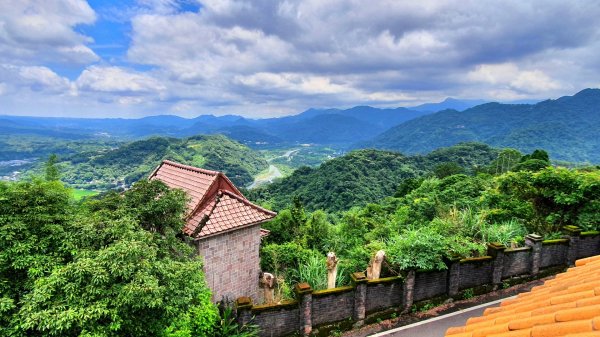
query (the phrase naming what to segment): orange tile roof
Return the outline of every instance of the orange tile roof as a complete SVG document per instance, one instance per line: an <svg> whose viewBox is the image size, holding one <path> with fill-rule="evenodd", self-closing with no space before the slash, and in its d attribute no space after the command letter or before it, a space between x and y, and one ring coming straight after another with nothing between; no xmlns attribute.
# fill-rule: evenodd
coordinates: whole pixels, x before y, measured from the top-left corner
<svg viewBox="0 0 600 337"><path fill-rule="evenodd" d="M574 337L595 336L600 337L600 255L578 260L576 266L550 280L546 281L543 285L532 288L530 292L520 294L515 298L505 300L497 307L486 308L482 316L469 318L465 326L448 328L445 336L456 337L537 337L570 336Z"/></svg>
<svg viewBox="0 0 600 337"><path fill-rule="evenodd" d="M171 188L178 188L184 190L190 198L188 205L188 214L186 223L183 229L184 233L195 238L202 238L261 223L271 219L277 214L255 205L246 199L242 194L224 174L220 172L202 169L165 160L154 171L150 176L150 180L159 179Z"/></svg>

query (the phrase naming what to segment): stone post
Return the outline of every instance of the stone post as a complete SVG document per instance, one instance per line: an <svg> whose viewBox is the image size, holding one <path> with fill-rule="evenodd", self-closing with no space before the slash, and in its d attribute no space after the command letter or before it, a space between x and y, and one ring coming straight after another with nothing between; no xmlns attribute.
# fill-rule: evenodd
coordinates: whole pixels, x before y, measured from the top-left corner
<svg viewBox="0 0 600 337"><path fill-rule="evenodd" d="M337 270L337 265L339 260L336 256L334 252L329 252L327 255L326 265L327 267L327 274L328 280L327 278L328 289L331 289L336 287Z"/></svg>
<svg viewBox="0 0 600 337"><path fill-rule="evenodd" d="M506 248L503 244L496 242L492 243L489 243L487 249L487 255L491 256L493 257L492 266L492 283L497 290L498 285L502 283L503 270L504 264L504 251Z"/></svg>
<svg viewBox="0 0 600 337"><path fill-rule="evenodd" d="M543 239L540 235L534 234L528 234L525 238L525 245L531 247L531 261L530 268L531 266L530 273L532 275L538 275L541 264L541 259L542 243Z"/></svg>
<svg viewBox="0 0 600 337"><path fill-rule="evenodd" d="M300 334L303 336L309 336L312 331L312 289L308 283L301 283L296 285L295 290L299 302L300 324Z"/></svg>
<svg viewBox="0 0 600 337"><path fill-rule="evenodd" d="M569 241L569 245L567 255L567 264L572 267L577 259L578 251L578 244L580 239L581 229L576 226L563 226L563 231L568 237Z"/></svg>
<svg viewBox="0 0 600 337"><path fill-rule="evenodd" d="M369 267L367 270L367 278L370 280L376 280L380 278L381 271L383 262L385 258L385 253L383 250L379 250L372 258L370 262Z"/></svg>
<svg viewBox="0 0 600 337"><path fill-rule="evenodd" d="M250 322L252 318L251 312L252 304L252 299L249 297L241 297L236 300L237 321L240 326L244 326Z"/></svg>
<svg viewBox="0 0 600 337"><path fill-rule="evenodd" d="M448 269L447 292L449 297L453 297L457 295L459 291L460 279L460 258L452 258L447 261Z"/></svg>
<svg viewBox="0 0 600 337"><path fill-rule="evenodd" d="M357 327L364 325L364 321L366 313L366 308L367 278L363 272L356 272L351 275L351 278L355 288L354 299L354 303L353 320L355 321L354 326Z"/></svg>
<svg viewBox="0 0 600 337"><path fill-rule="evenodd" d="M415 270L409 270L406 275L403 285L403 302L404 304L403 313L409 312L413 303L414 298L413 293L415 281Z"/></svg>
<svg viewBox="0 0 600 337"><path fill-rule="evenodd" d="M270 304L274 303L274 295L275 277L270 273L262 273L261 271L260 278L260 285L263 289L264 294L264 303L266 304Z"/></svg>

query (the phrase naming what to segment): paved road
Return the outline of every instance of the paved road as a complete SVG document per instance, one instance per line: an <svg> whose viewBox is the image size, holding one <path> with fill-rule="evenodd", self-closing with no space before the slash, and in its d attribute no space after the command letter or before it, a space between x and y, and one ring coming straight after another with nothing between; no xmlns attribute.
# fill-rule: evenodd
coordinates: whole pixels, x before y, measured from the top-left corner
<svg viewBox="0 0 600 337"><path fill-rule="evenodd" d="M481 316L486 307L497 306L501 300L462 310L446 315L398 328L385 332L377 333L371 337L443 337L447 328L454 326L461 326L465 325L467 319L474 316Z"/></svg>

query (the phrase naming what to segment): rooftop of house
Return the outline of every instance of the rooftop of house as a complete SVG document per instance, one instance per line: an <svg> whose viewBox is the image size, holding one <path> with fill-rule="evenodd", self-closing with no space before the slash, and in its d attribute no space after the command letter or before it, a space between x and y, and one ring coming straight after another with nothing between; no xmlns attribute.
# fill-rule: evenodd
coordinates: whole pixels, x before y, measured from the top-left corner
<svg viewBox="0 0 600 337"><path fill-rule="evenodd" d="M576 266L550 280L546 281L543 285L535 287L529 292L520 294L515 298L505 300L499 306L485 309L483 316L469 318L465 326L449 328L446 333L446 337L540 337L567 336L571 337L600 336L600 255L576 261Z"/></svg>
<svg viewBox="0 0 600 337"><path fill-rule="evenodd" d="M208 237L262 223L273 218L277 214L254 204L247 200L228 178L221 172L207 170L170 161L165 160L152 173L148 179L156 179L161 181L171 188L178 188L184 190L191 199L187 206L188 210L187 221L182 231L186 234L197 239Z"/></svg>

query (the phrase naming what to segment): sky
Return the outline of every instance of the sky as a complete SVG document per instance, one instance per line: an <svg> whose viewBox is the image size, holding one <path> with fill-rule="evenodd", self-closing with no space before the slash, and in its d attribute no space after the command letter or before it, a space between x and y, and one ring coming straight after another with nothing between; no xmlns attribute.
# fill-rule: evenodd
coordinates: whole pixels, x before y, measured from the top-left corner
<svg viewBox="0 0 600 337"><path fill-rule="evenodd" d="M429 102L438 102L448 97L506 102L518 100L557 98L590 87L600 87L600 1L570 1L370 0L245 1L229 0L89 0L0 0L0 114L48 116L97 117L140 117L149 115L172 114L189 117L205 114L236 114L248 117L273 117L297 113L310 108L344 108L360 105L383 107L411 106Z"/></svg>

